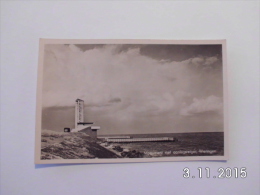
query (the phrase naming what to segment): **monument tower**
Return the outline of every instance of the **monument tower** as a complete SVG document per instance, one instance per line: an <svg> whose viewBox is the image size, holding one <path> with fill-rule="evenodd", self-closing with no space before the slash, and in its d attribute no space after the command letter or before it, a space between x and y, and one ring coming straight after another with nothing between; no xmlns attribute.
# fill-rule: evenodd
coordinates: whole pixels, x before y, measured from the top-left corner
<svg viewBox="0 0 260 195"><path fill-rule="evenodd" d="M91 137L95 139L97 138L97 130L101 129L100 128L99 126L93 126L93 122L84 122L84 101L80 99L76 99L75 108L75 128L70 131L73 132L83 132L87 134ZM65 129L69 129L68 128L64 128L64 130L65 132Z"/></svg>
<svg viewBox="0 0 260 195"><path fill-rule="evenodd" d="M75 128L79 127L78 126L78 123L83 123L84 121L84 101L80 99L76 99L75 112Z"/></svg>

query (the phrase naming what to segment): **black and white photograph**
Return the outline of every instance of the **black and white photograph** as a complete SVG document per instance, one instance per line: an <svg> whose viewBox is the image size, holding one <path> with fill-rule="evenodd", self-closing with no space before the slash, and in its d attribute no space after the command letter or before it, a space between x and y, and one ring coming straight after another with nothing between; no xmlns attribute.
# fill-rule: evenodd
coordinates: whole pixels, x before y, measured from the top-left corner
<svg viewBox="0 0 260 195"><path fill-rule="evenodd" d="M226 55L225 40L185 41L161 40L76 40L40 39L38 78L35 164L66 163L103 163L126 162L175 161L200 160L227 160L228 155L227 146L226 92Z"/></svg>
<svg viewBox="0 0 260 195"><path fill-rule="evenodd" d="M14 1L2 0L0 8L1 23L0 34L0 156L0 195L9 195L101 195L260 195L260 130L260 60L259 56L260 4L258 0L242 1L104 1Z"/></svg>

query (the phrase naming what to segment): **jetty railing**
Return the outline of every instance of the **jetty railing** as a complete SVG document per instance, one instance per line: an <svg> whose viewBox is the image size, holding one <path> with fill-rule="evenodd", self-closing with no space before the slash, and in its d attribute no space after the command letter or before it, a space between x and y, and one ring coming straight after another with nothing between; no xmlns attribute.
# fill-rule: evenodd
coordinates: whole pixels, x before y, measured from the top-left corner
<svg viewBox="0 0 260 195"><path fill-rule="evenodd" d="M103 137L101 136L97 138L104 139L129 139L133 137L129 136L103 136L105 137Z"/></svg>
<svg viewBox="0 0 260 195"><path fill-rule="evenodd" d="M119 143L123 143L140 142L165 142L176 141L175 138L171 137L157 137L153 138L133 138L125 139L119 138L121 139L117 138L107 138L104 140L108 142Z"/></svg>

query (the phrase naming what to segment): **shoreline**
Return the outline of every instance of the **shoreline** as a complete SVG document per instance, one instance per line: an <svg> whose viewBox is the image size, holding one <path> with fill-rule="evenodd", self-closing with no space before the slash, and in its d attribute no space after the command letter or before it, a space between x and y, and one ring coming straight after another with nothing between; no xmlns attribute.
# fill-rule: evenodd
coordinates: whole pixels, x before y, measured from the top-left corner
<svg viewBox="0 0 260 195"><path fill-rule="evenodd" d="M98 159L107 158L113 159L120 158L146 158L169 157L194 156L223 156L223 146L220 145L222 137L216 137L219 141L215 143L215 138L211 140L206 139L202 139L199 137L178 137L178 142L145 142L123 143L116 143L108 142L101 138L96 140L92 138L87 134L83 132L70 133L64 132L57 132L49 130L43 130L41 137L41 160L62 159L89 159L100 158Z"/></svg>

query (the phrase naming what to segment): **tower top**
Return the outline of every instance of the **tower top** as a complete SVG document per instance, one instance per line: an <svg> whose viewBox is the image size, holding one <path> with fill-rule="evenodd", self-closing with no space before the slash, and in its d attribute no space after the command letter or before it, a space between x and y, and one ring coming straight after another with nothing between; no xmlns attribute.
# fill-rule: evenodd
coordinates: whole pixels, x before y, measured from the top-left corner
<svg viewBox="0 0 260 195"><path fill-rule="evenodd" d="M80 99L76 99L76 102L84 102L84 101Z"/></svg>

